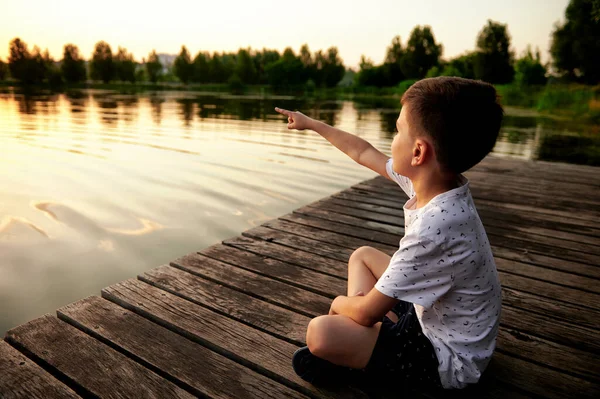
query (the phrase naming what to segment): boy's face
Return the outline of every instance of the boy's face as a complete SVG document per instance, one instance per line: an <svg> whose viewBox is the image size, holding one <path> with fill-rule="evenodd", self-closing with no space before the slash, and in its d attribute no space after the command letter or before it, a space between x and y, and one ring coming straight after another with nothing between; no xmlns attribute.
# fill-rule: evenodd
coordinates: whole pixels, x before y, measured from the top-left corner
<svg viewBox="0 0 600 399"><path fill-rule="evenodd" d="M409 128L407 116L410 111L407 106L403 106L396 122L396 127L398 132L394 137L391 147L393 162L393 168L395 172L404 176L410 177L412 174L411 162L414 145L416 140L409 132Z"/></svg>

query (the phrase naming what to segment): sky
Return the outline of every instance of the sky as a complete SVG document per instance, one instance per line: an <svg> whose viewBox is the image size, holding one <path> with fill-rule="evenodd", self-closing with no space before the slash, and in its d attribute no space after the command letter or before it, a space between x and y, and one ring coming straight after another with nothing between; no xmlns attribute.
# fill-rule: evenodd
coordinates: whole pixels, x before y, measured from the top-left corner
<svg viewBox="0 0 600 399"><path fill-rule="evenodd" d="M397 34L405 45L411 31L417 25L430 25L437 41L444 46L443 58L447 59L474 49L477 35L489 19L508 25L513 50L519 55L530 45L534 48L539 47L544 62L549 60L548 50L554 23L563 20L568 0L372 0L366 1L340 0L308 0L292 1L242 0L193 1L173 0L164 1L106 0L91 2L79 0L0 0L0 59L7 60L9 41L18 36L27 43L30 49L35 45L48 50L55 59L62 59L63 45L70 43L77 45L84 58L90 59L96 41L104 40L109 43L115 53L118 46L126 47L139 61L155 48L158 53L178 53L182 45L186 45L193 57L198 51L236 51L240 48L276 49L282 52L288 45L297 52L305 42L312 51L336 46L346 66L357 67L362 54L378 64L383 62L386 48Z"/></svg>

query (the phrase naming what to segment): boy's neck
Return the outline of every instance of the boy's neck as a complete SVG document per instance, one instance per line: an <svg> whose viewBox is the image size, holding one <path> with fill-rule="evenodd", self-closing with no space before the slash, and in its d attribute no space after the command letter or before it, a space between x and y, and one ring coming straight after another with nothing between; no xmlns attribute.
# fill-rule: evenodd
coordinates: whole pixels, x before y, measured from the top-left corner
<svg viewBox="0 0 600 399"><path fill-rule="evenodd" d="M441 175L438 173L432 172L434 173L428 173L417 176L412 179L413 188L415 192L416 202L416 208L420 208L424 206L432 199L436 196L443 193L458 187L458 176L454 174Z"/></svg>

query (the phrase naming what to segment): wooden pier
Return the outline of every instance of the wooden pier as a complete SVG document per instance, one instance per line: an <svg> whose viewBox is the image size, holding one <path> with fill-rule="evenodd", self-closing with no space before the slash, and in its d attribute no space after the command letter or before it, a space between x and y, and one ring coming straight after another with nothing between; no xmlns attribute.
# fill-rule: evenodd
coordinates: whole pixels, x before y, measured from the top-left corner
<svg viewBox="0 0 600 399"><path fill-rule="evenodd" d="M395 184L379 176L292 212L219 244L182 257L139 276L103 289L100 296L86 298L9 331L0 343L0 398L106 397L317 398L343 398L368 397L366 391L352 385L328 389L315 387L296 377L289 361L293 352L304 342L307 323L313 317L327 313L333 297L346 293L347 259L356 247L368 245L393 254L403 233L402 206L406 198ZM600 168L489 157L467 174L473 195L491 243L503 289L503 309L496 353L480 385L461 391L433 393L424 388L413 393L415 397L599 398L600 388Z"/></svg>

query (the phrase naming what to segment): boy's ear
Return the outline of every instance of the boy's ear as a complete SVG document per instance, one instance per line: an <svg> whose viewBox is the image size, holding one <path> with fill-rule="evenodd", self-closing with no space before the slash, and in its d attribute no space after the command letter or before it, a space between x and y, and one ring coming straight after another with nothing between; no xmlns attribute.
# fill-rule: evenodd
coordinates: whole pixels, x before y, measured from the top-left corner
<svg viewBox="0 0 600 399"><path fill-rule="evenodd" d="M432 154L432 148L430 144L426 141L419 138L415 140L411 162L411 166L418 166L424 164Z"/></svg>

